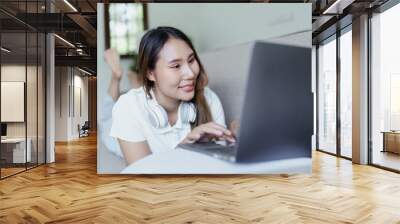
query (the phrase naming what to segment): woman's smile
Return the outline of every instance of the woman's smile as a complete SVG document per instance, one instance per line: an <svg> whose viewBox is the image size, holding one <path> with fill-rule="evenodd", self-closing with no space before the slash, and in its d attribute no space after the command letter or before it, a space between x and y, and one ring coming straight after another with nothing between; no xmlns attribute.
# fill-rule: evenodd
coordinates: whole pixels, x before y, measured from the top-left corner
<svg viewBox="0 0 400 224"><path fill-rule="evenodd" d="M188 93L192 92L194 89L194 84L186 84L184 85L178 87L178 88L183 90L184 91Z"/></svg>

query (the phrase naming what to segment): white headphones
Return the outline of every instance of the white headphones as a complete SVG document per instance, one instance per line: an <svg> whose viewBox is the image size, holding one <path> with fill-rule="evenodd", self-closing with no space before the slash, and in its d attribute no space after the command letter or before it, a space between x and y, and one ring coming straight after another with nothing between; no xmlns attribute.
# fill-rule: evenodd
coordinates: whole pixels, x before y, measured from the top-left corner
<svg viewBox="0 0 400 224"><path fill-rule="evenodd" d="M152 99L150 99L146 96L147 107L148 113L148 117L152 126L157 129L166 128L168 125L168 117L167 113L163 107L157 103L153 94L152 92ZM197 111L196 107L193 103L189 102L181 102L178 109L178 115L183 123L191 123L195 122L196 118Z"/></svg>

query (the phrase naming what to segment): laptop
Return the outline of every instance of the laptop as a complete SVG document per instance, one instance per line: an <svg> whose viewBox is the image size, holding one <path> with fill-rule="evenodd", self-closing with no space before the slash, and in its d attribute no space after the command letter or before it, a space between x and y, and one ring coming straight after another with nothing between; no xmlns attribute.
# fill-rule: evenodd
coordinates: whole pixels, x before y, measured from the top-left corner
<svg viewBox="0 0 400 224"><path fill-rule="evenodd" d="M248 79L246 85L244 101L240 118L240 128L235 144L219 144L215 142L184 144L177 146L183 149L205 154L223 160L239 163L252 163L294 158L311 158L311 139L313 132L313 96L311 90L311 48L298 47L257 41L252 46L250 65L248 71Z"/></svg>

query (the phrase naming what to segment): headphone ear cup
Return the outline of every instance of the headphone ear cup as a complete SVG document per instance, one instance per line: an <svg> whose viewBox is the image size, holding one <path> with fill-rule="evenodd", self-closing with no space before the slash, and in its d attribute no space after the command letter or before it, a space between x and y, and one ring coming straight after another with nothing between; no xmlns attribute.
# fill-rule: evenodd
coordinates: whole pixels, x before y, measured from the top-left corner
<svg viewBox="0 0 400 224"><path fill-rule="evenodd" d="M163 128L167 126L168 124L168 116L166 112L162 106L153 103L149 103L148 106L149 111L148 115L151 125L155 128Z"/></svg>
<svg viewBox="0 0 400 224"><path fill-rule="evenodd" d="M195 122L196 118L196 116L197 112L196 107L193 103L187 102L183 103L182 102L181 109L181 115L180 113L183 122L187 123L191 123Z"/></svg>
<svg viewBox="0 0 400 224"><path fill-rule="evenodd" d="M197 113L197 109L195 105L196 104L190 103L190 108L189 117L189 121L190 123L194 123L196 121Z"/></svg>
<svg viewBox="0 0 400 224"><path fill-rule="evenodd" d="M167 127L168 123L168 117L167 113L164 108L160 105L155 105L154 110L158 120L158 124L157 128L163 128Z"/></svg>

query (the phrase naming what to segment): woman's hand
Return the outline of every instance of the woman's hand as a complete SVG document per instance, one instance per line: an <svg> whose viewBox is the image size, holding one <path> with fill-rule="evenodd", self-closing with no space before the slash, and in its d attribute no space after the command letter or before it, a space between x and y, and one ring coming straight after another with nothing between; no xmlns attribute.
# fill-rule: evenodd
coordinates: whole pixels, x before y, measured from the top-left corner
<svg viewBox="0 0 400 224"><path fill-rule="evenodd" d="M231 131L225 128L225 127L214 122L208 122L210 123L203 124L196 127L190 132L182 142L183 143L193 143L199 141L209 140L215 138L219 140L226 140L230 142L235 142L235 139Z"/></svg>
<svg viewBox="0 0 400 224"><path fill-rule="evenodd" d="M232 132L234 137L236 138L238 134L239 130L239 125L240 127L239 123L240 124L238 120L234 120L230 123L230 128L228 129Z"/></svg>
<svg viewBox="0 0 400 224"><path fill-rule="evenodd" d="M112 78L115 79L119 80L122 78L123 70L120 64L120 57L118 53L115 49L107 49L104 53L104 57L106 62L107 62L111 69L112 73Z"/></svg>

